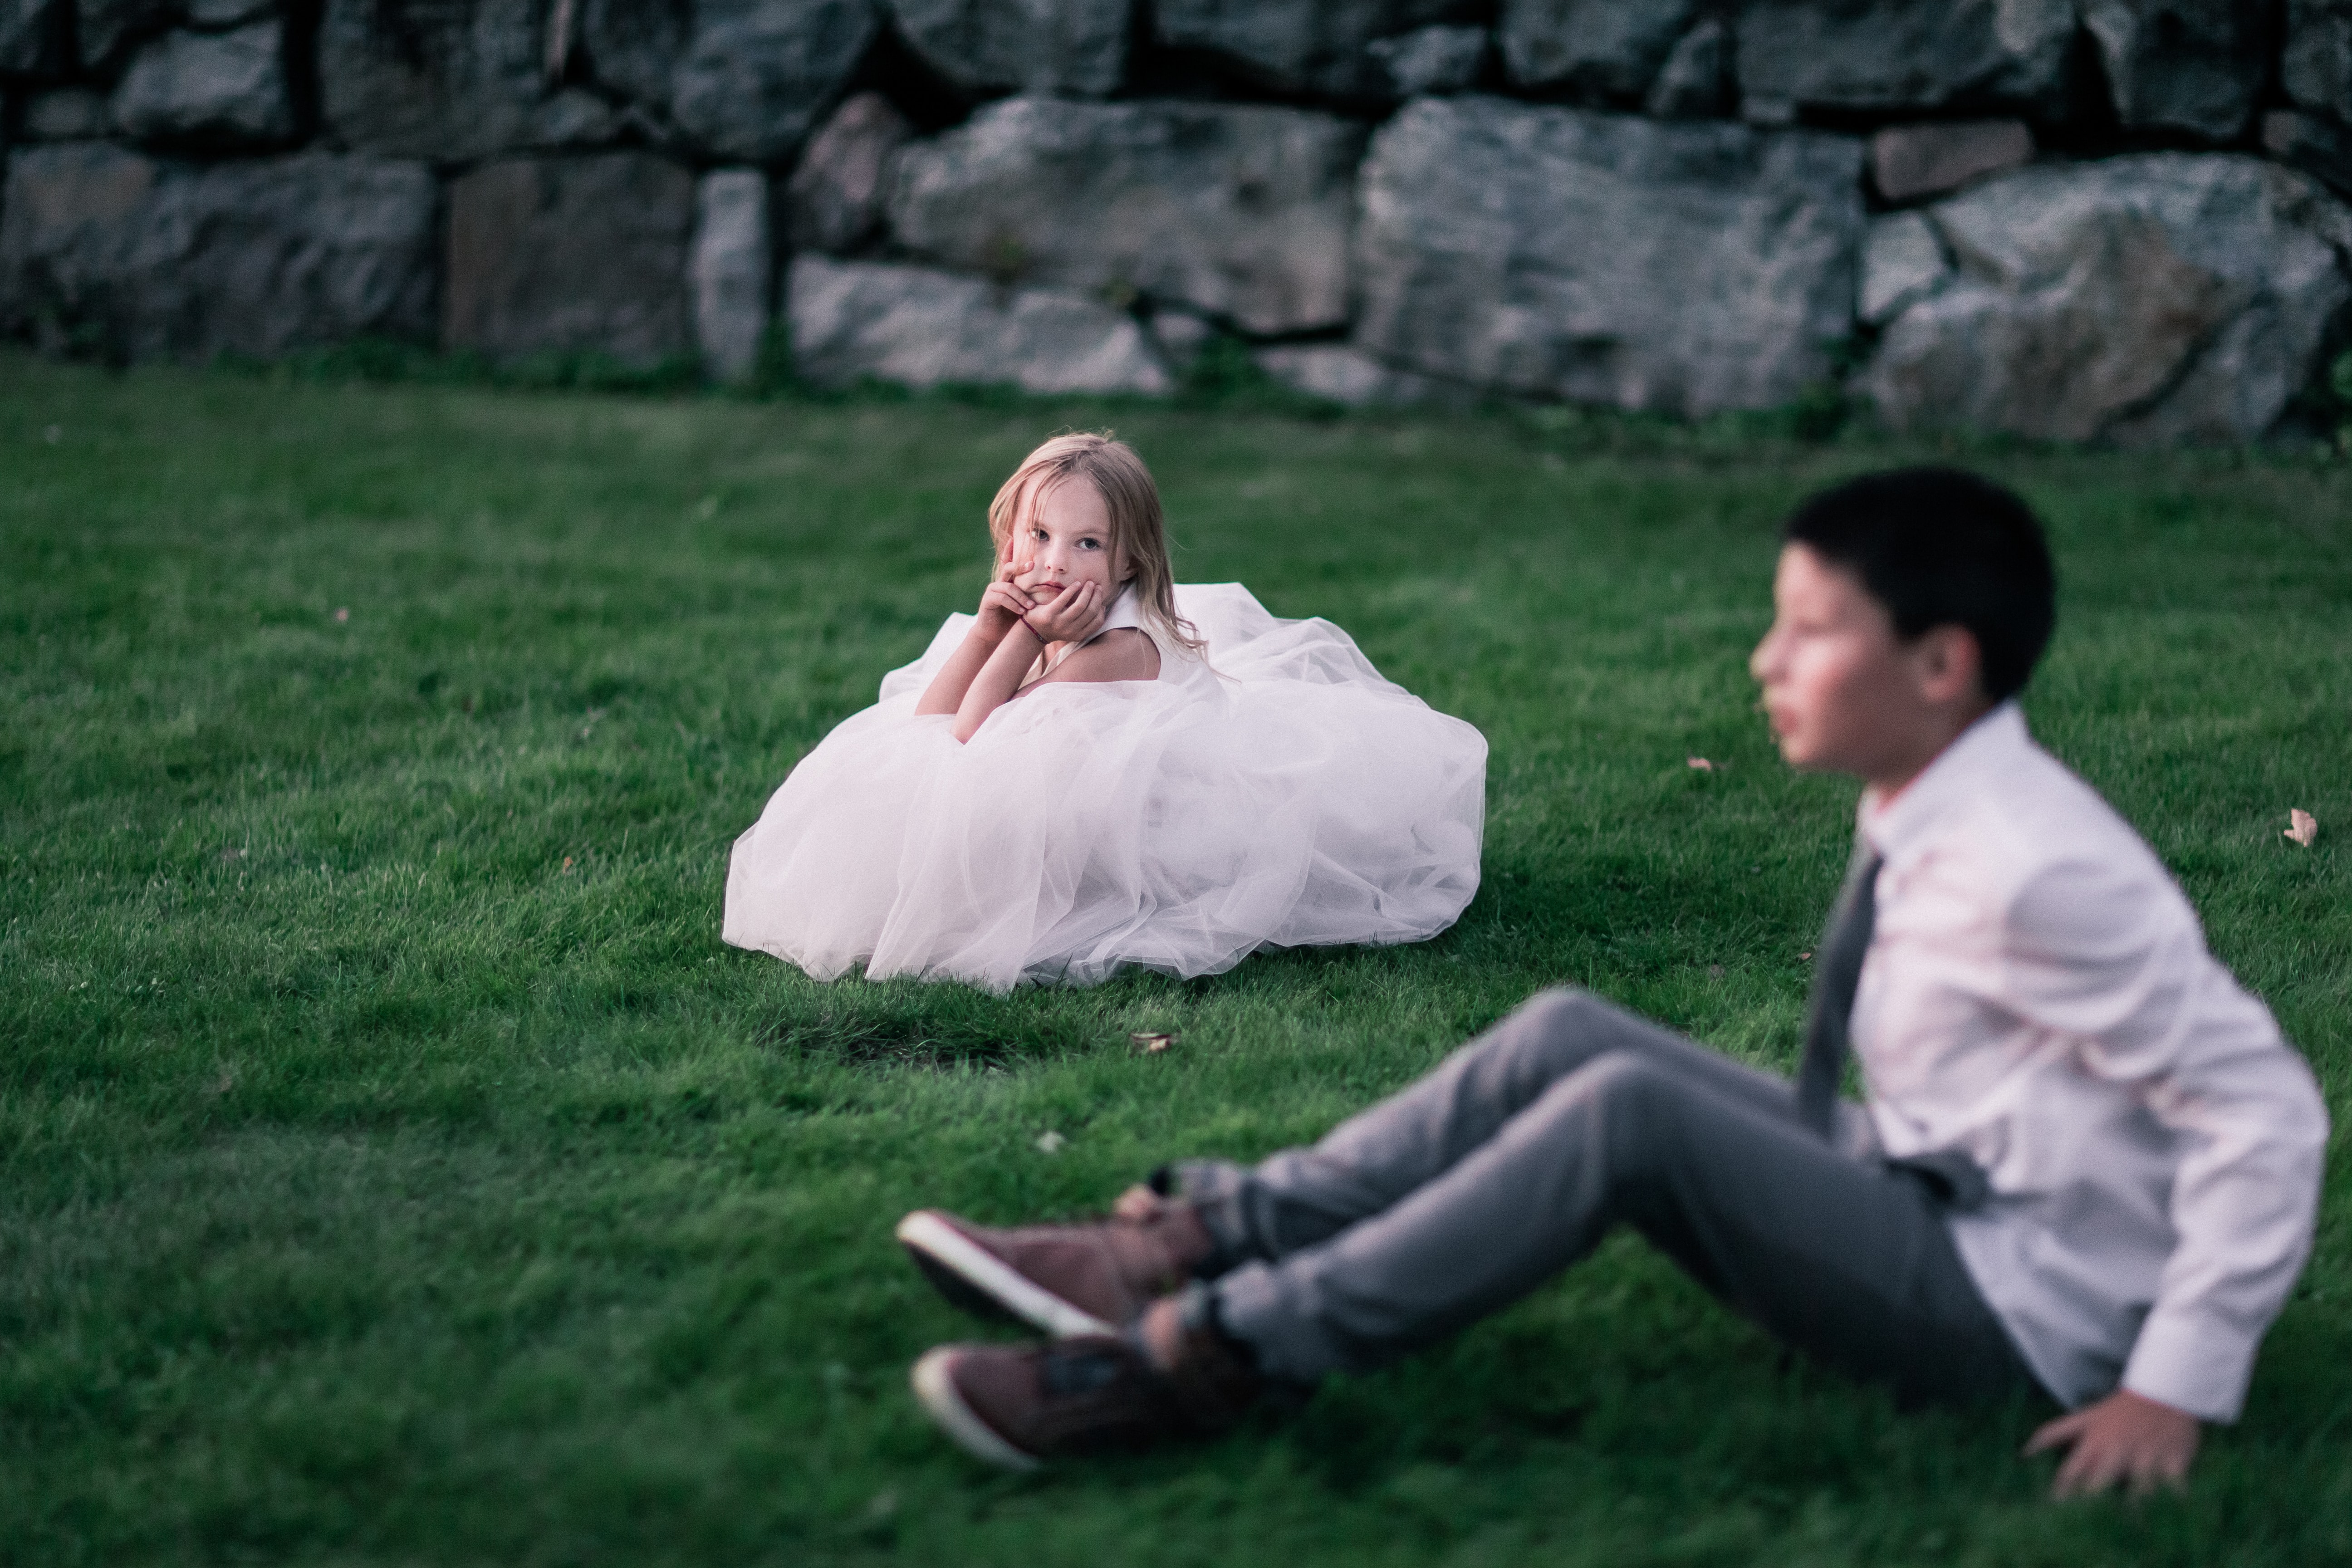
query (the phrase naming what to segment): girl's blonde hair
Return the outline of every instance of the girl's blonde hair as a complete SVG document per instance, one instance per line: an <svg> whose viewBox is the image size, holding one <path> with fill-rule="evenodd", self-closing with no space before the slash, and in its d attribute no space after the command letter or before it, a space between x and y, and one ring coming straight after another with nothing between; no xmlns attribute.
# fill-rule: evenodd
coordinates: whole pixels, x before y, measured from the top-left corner
<svg viewBox="0 0 2352 1568"><path fill-rule="evenodd" d="M1032 517L1050 491L1069 478L1084 478L1102 498L1108 514L1114 556L1129 570L1144 616L1177 645L1198 656L1206 645L1192 624L1176 615L1160 499L1147 467L1133 447L1105 432L1058 435L1035 448L1003 483L990 507L989 522L999 565L1011 560L1014 532Z"/></svg>

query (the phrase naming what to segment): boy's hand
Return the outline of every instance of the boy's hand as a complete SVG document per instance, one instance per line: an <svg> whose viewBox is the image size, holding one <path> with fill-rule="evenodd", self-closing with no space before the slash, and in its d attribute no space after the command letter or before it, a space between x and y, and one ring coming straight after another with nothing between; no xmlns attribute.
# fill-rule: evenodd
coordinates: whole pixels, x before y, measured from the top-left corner
<svg viewBox="0 0 2352 1568"><path fill-rule="evenodd" d="M1011 580L1016 569L1009 566L1001 569L997 579L984 592L977 612L973 635L991 645L1000 643L1036 602L1034 596Z"/></svg>
<svg viewBox="0 0 2352 1568"><path fill-rule="evenodd" d="M1106 596L1100 586L1090 581L1069 585L1056 595L1046 599L1028 614L1027 620L1033 630L1048 642L1080 642L1100 628L1108 610Z"/></svg>
<svg viewBox="0 0 2352 1568"><path fill-rule="evenodd" d="M2028 1456L2062 1447L2070 1450L2057 1471L2052 1495L2060 1498L2095 1494L2121 1480L2133 1496L2147 1495L2160 1486L2185 1490L2186 1475L2198 1449L2201 1427L2196 1418L2171 1406L2121 1389L2103 1400L2045 1425L2034 1433L2022 1452Z"/></svg>

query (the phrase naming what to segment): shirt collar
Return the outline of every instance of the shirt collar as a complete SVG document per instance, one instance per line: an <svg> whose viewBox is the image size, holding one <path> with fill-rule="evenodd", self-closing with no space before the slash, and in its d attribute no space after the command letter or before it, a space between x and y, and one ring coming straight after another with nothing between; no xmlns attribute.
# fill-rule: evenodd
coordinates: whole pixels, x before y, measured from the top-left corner
<svg viewBox="0 0 2352 1568"><path fill-rule="evenodd" d="M1997 775L2032 743L2020 707L2012 700L1995 706L1947 745L1912 782L1882 807L1866 790L1858 807L1859 833L1882 859L1895 859L1930 830L1938 818L1977 792L1986 779Z"/></svg>

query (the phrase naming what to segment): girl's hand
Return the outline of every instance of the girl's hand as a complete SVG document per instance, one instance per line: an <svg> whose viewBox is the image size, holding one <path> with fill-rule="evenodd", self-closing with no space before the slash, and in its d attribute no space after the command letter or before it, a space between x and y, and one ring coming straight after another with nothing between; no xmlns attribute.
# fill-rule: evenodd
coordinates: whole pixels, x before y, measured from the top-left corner
<svg viewBox="0 0 2352 1568"><path fill-rule="evenodd" d="M1081 642L1099 630L1108 615L1108 598L1100 585L1090 581L1071 585L1028 612L1025 618L1029 627L1046 642Z"/></svg>
<svg viewBox="0 0 2352 1568"><path fill-rule="evenodd" d="M1030 610L1035 602L1034 596L1008 579L1011 569L1007 568L984 592L977 613L974 633L981 640L992 645L1001 642Z"/></svg>

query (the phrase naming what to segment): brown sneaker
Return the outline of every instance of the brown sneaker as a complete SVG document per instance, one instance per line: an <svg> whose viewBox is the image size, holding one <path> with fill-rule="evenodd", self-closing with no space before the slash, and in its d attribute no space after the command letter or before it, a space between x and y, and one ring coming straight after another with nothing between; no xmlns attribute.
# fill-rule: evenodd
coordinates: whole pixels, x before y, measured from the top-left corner
<svg viewBox="0 0 2352 1568"><path fill-rule="evenodd" d="M1234 1425L1258 1394L1258 1380L1242 1351L1200 1321L1199 1292L1157 1301L1126 1335L1087 1335L1025 1346L963 1344L937 1347L917 1361L910 1379L916 1397L949 1436L974 1457L1006 1468L1029 1470L1055 1455L1110 1448L1142 1449L1171 1439L1211 1436Z"/></svg>
<svg viewBox="0 0 2352 1568"><path fill-rule="evenodd" d="M1213 1251L1213 1243L1191 1205L1169 1202L1139 1215L1080 1226L994 1228L978 1226L941 1211L919 1210L905 1216L895 1234L921 1271L948 1300L972 1311L1010 1315L1055 1337L1115 1334L1155 1298L1181 1289Z"/></svg>

